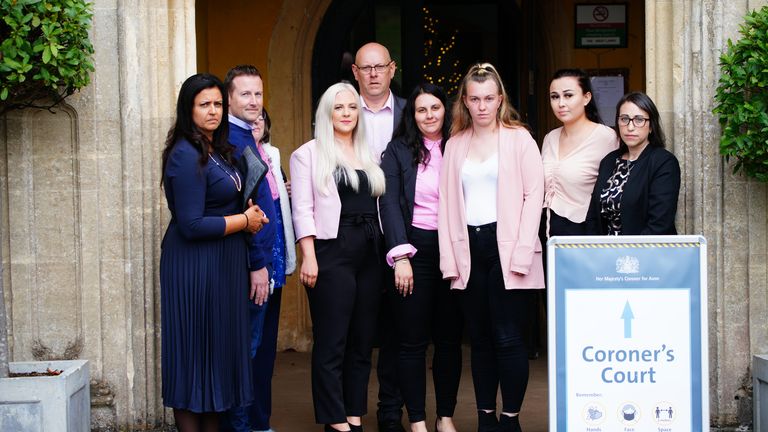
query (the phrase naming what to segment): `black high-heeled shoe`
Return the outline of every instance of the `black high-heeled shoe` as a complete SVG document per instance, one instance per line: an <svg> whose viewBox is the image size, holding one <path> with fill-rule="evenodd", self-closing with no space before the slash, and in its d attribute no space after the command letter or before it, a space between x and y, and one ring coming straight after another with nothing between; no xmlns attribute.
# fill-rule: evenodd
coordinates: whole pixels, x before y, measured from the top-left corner
<svg viewBox="0 0 768 432"><path fill-rule="evenodd" d="M362 424L360 425L354 425L350 423L349 425L351 429L351 432L363 432L363 428Z"/></svg>

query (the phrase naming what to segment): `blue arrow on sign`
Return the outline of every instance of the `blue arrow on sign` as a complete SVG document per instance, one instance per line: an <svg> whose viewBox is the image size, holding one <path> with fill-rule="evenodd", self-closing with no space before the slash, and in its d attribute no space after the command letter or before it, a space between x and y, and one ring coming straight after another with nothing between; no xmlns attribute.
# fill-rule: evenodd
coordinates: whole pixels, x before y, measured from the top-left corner
<svg viewBox="0 0 768 432"><path fill-rule="evenodd" d="M630 304L627 299L621 317L624 321L624 338L632 338L631 322L634 317Z"/></svg>

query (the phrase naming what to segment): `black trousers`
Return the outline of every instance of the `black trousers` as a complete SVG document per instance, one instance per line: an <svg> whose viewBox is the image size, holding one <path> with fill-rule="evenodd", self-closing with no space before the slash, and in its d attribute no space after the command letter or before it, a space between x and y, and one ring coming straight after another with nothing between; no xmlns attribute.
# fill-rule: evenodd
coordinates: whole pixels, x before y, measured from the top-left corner
<svg viewBox="0 0 768 432"><path fill-rule="evenodd" d="M383 281L381 296L381 305L378 317L378 342L377 379L379 384L377 418L378 422L392 421L401 422L403 402L404 403L399 387L399 380L397 375L399 346L395 318L390 299L392 294L388 287L394 286L394 278L393 271L383 258L387 254L382 250L382 259L380 263L382 271Z"/></svg>
<svg viewBox="0 0 768 432"><path fill-rule="evenodd" d="M576 223L566 218L559 215L551 209L545 208L542 211L542 215L539 228L539 236L542 246L542 256L544 271L546 277L548 266L548 253L546 245L549 238L553 236L578 235L587 235L589 234L586 222ZM547 299L545 290L535 290L537 291L533 296L533 301L530 324L528 324L527 340L527 344L529 355L533 357L537 356L539 352L546 348L546 342L540 344L540 337L546 333L547 311Z"/></svg>
<svg viewBox="0 0 768 432"><path fill-rule="evenodd" d="M524 333L529 317L532 297L537 290L505 289L496 236L496 223L475 227L468 227L471 261L471 272L467 288L459 294L466 321L469 327L472 347L471 367L478 410L496 410L496 394L500 385L501 390L503 411L511 413L519 412L527 386L529 369Z"/></svg>
<svg viewBox="0 0 768 432"><path fill-rule="evenodd" d="M313 326L312 389L316 423L322 424L344 423L347 416L361 416L367 413L367 395L371 364L371 354L376 328L376 320L380 299L381 270L379 248L381 235L377 227L374 233L370 224L346 225L342 222L336 240L315 240L315 250L319 268L316 286L307 290Z"/></svg>
<svg viewBox="0 0 768 432"><path fill-rule="evenodd" d="M397 325L399 345L397 372L400 390L408 411L410 423L426 420L425 404L426 390L426 351L432 339L435 346L432 371L436 397L436 408L438 417L453 417L461 374L461 341L463 325L463 316L455 294L450 289L449 282L443 280L439 265L439 248L437 232L413 228L409 241L418 251L411 260L414 280L414 292L403 298L392 285L390 297Z"/></svg>

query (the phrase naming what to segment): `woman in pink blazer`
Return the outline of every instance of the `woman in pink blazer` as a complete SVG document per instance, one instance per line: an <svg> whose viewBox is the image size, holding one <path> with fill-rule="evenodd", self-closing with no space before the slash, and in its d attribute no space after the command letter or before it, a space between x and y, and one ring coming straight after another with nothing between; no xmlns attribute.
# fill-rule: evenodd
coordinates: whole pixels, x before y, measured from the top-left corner
<svg viewBox="0 0 768 432"><path fill-rule="evenodd" d="M325 431L362 431L361 418L367 412L367 394L380 294L382 236L378 221L377 198L384 193L385 179L366 141L360 98L354 87L345 83L331 85L320 99L315 120L315 139L303 145L292 154L290 164L292 183L292 213L295 231L303 256L299 278L306 288L313 323L312 388L316 423L325 424Z"/></svg>
<svg viewBox="0 0 768 432"><path fill-rule="evenodd" d="M466 321L470 331L472 350L472 370L479 421L478 431L521 431L518 415L528 381L528 361L523 332L528 320L533 290L545 288L538 231L544 190L542 161L537 146L509 101L499 74L490 63L473 65L460 85L458 98L453 109L452 138L447 142L440 179L438 222L441 270L444 278L451 280L451 288L459 291ZM502 414L496 418L496 396L500 385L502 396Z"/></svg>

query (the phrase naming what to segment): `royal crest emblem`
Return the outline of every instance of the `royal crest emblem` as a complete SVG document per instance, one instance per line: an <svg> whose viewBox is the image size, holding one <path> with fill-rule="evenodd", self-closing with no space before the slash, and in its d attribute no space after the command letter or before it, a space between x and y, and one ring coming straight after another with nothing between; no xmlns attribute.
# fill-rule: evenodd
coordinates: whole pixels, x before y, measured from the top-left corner
<svg viewBox="0 0 768 432"><path fill-rule="evenodd" d="M639 273L640 269L640 265L639 261L636 257L630 256L623 256L616 259L616 273L628 274Z"/></svg>

